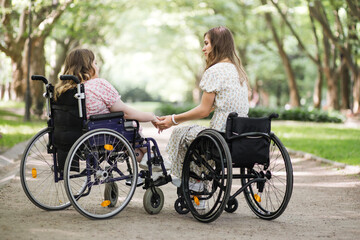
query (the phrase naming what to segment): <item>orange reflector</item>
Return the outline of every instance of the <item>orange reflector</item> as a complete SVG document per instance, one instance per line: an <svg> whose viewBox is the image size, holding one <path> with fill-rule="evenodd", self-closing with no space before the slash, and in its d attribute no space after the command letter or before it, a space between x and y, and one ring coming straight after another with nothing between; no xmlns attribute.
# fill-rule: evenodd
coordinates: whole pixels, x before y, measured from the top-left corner
<svg viewBox="0 0 360 240"><path fill-rule="evenodd" d="M194 198L194 201L197 206L199 206L200 203L198 197L196 196L192 197Z"/></svg>
<svg viewBox="0 0 360 240"><path fill-rule="evenodd" d="M258 194L254 194L254 198L257 202L261 202L261 198Z"/></svg>
<svg viewBox="0 0 360 240"><path fill-rule="evenodd" d="M113 150L113 146L109 144L105 144L107 145L104 145L104 149L108 150L109 151Z"/></svg>
<svg viewBox="0 0 360 240"><path fill-rule="evenodd" d="M37 177L37 171L34 167L32 170L32 177L35 178Z"/></svg>
<svg viewBox="0 0 360 240"><path fill-rule="evenodd" d="M106 200L102 202L101 205L102 207L106 207L109 206L111 202L109 201L111 200Z"/></svg>

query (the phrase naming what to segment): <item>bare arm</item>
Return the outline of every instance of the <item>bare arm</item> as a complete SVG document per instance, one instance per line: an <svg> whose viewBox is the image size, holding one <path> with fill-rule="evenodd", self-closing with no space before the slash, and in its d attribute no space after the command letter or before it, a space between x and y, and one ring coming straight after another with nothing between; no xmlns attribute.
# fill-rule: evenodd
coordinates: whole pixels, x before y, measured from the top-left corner
<svg viewBox="0 0 360 240"><path fill-rule="evenodd" d="M110 108L111 113L112 112L116 112L120 111L124 112L125 116L124 114L125 119L134 119L139 121L140 122L146 122L151 121L155 122L158 121L154 114L149 112L145 112L139 111L127 105L119 98Z"/></svg>
<svg viewBox="0 0 360 240"><path fill-rule="evenodd" d="M208 116L212 111L215 98L215 93L212 93L204 92L202 96L201 103L196 107L188 111L174 116L174 118L175 122L179 123L191 120L194 120L204 118ZM172 121L171 116L165 116L160 118L160 120L164 120L162 122L158 123L158 127L162 130L166 129L174 125Z"/></svg>

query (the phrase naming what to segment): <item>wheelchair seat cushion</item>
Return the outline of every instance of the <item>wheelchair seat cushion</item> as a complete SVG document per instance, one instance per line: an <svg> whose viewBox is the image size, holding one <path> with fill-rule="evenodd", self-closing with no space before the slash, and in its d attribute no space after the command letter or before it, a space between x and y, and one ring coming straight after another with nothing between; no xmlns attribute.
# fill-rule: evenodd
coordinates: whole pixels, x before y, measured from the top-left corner
<svg viewBox="0 0 360 240"><path fill-rule="evenodd" d="M243 167L252 168L255 163L267 165L269 164L269 152L270 142L269 135L271 128L271 123L270 118L250 118L238 117L235 115L231 116L231 113L227 119L226 130L226 137L232 157L233 167Z"/></svg>
<svg viewBox="0 0 360 240"><path fill-rule="evenodd" d="M57 153L58 167L63 170L67 154L71 147L74 143L83 133L83 119L79 117L78 104L77 99L73 98L76 92L76 88L68 90L60 95L57 100L57 101L52 104L52 110L54 125L54 145L57 149Z"/></svg>

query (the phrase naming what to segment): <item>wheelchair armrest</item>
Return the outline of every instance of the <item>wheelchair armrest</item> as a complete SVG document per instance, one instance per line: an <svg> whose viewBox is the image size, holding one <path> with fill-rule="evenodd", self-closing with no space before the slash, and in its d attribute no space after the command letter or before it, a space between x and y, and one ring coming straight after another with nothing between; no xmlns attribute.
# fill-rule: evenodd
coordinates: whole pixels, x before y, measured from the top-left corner
<svg viewBox="0 0 360 240"><path fill-rule="evenodd" d="M124 117L124 113L122 112L113 112L111 113L95 115L91 115L89 118L90 121L96 121L109 119L116 118L120 118Z"/></svg>
<svg viewBox="0 0 360 240"><path fill-rule="evenodd" d="M124 123L125 130L128 131L132 131L136 129L137 129L137 131L139 130L140 126L139 122L138 120L130 119L126 119ZM134 126L133 122L134 123L135 121L136 125Z"/></svg>

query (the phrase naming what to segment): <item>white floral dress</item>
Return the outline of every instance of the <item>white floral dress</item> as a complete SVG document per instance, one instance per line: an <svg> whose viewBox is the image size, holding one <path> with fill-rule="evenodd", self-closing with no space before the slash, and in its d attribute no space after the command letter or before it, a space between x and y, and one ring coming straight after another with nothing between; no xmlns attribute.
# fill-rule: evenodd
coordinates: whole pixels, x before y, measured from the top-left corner
<svg viewBox="0 0 360 240"><path fill-rule="evenodd" d="M248 89L245 81L241 84L240 84L238 71L232 63L217 63L205 71L199 86L203 91L216 94L214 104L214 114L210 122L210 128L225 132L226 120L230 112L237 112L239 116L246 117L249 109L248 94ZM166 150L169 155L169 159L171 163L171 174L179 178L181 177L183 160L184 160L187 149L200 131L206 128L198 125L191 125L189 126L181 126L174 128L169 140ZM240 78L245 78L245 76L240 76Z"/></svg>

